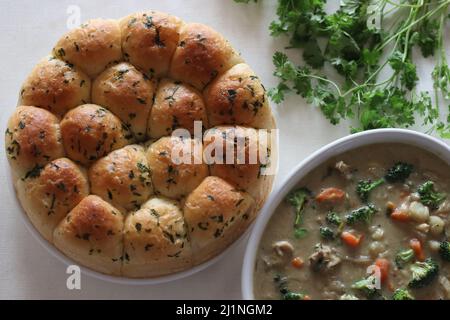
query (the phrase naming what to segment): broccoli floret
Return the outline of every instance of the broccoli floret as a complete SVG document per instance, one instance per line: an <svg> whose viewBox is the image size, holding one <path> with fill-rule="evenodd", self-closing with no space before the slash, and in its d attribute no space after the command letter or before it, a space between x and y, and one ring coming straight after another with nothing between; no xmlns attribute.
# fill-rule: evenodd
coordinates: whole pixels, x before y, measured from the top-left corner
<svg viewBox="0 0 450 320"><path fill-rule="evenodd" d="M408 290L404 288L403 288L395 290L391 300L415 300L414 298Z"/></svg>
<svg viewBox="0 0 450 320"><path fill-rule="evenodd" d="M338 299L341 300L360 300L357 296L350 294L344 294Z"/></svg>
<svg viewBox="0 0 450 320"><path fill-rule="evenodd" d="M357 290L363 293L367 298L372 299L377 297L380 296L380 291L377 287L376 285L377 283L375 275L371 275L366 278L358 281L352 285L352 288Z"/></svg>
<svg viewBox="0 0 450 320"><path fill-rule="evenodd" d="M440 203L446 198L445 194L439 193L434 190L434 184L432 181L428 181L418 187L418 191L420 198L421 203L431 208L432 209L436 209L438 208Z"/></svg>
<svg viewBox="0 0 450 320"><path fill-rule="evenodd" d="M385 180L391 183L398 182L403 182L409 177L413 170L413 166L410 164L402 162L397 162L395 165L388 170L385 176Z"/></svg>
<svg viewBox="0 0 450 320"><path fill-rule="evenodd" d="M370 204L371 205L364 206L352 211L352 212L347 215L346 216L346 222L351 225L356 223L359 222L369 222L374 214L378 211L377 210L374 205Z"/></svg>
<svg viewBox="0 0 450 320"><path fill-rule="evenodd" d="M281 295L282 300L303 300L305 296L303 293L299 293L295 292L292 291L287 288L287 277L284 277L279 274L276 274L273 279L276 285L277 285Z"/></svg>
<svg viewBox="0 0 450 320"><path fill-rule="evenodd" d="M435 261L429 258L423 262L417 262L410 266L412 273L412 278L408 285L411 288L421 288L429 284L437 277L439 270L439 266Z"/></svg>
<svg viewBox="0 0 450 320"><path fill-rule="evenodd" d="M304 294L295 292L287 291L289 292L287 292L283 294L282 295L283 300L303 300L305 296Z"/></svg>
<svg viewBox="0 0 450 320"><path fill-rule="evenodd" d="M414 257L414 253L413 249L406 249L397 253L396 257L395 258L395 262L398 268L400 269L404 268L405 265L412 261Z"/></svg>
<svg viewBox="0 0 450 320"><path fill-rule="evenodd" d="M294 208L296 215L294 224L297 226L301 224L302 220L302 214L306 203L307 203L308 199L311 194L311 191L306 188L300 188L290 193L286 199L289 204Z"/></svg>
<svg viewBox="0 0 450 320"><path fill-rule="evenodd" d="M339 226L342 224L342 220L340 216L335 212L329 212L326 217L327 224L328 223L332 225Z"/></svg>
<svg viewBox="0 0 450 320"><path fill-rule="evenodd" d="M356 192L361 200L361 201L366 202L368 201L370 192L377 187L386 182L383 178L373 182L374 181L368 180L360 180L357 185L356 190Z"/></svg>
<svg viewBox="0 0 450 320"><path fill-rule="evenodd" d="M331 240L335 238L335 235L332 229L331 228L322 226L319 230L321 237L328 240Z"/></svg>
<svg viewBox="0 0 450 320"><path fill-rule="evenodd" d="M440 255L443 260L450 262L450 242L448 241L445 241L441 242L439 250Z"/></svg>

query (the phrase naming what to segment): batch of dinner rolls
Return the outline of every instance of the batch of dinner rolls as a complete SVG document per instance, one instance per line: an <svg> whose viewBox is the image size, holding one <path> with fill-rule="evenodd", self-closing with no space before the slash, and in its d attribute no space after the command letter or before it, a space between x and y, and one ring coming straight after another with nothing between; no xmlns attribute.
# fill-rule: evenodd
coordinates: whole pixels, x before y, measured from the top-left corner
<svg viewBox="0 0 450 320"><path fill-rule="evenodd" d="M9 121L5 136L7 153L18 197L31 222L44 238L77 263L101 273L132 278L150 278L182 271L206 261L219 254L245 231L263 205L272 186L273 176L261 174L262 163L208 163L202 160L202 151L212 143L226 143L229 133L245 133L256 138L244 145L246 155L254 148L266 148L267 154L273 154L276 146L266 143L257 144L259 130L276 128L264 88L257 76L220 34L204 24L186 23L176 17L160 12L150 11L130 15L119 20L94 19L70 31L55 44L51 53L36 65L21 88L19 104ZM174 163L170 152L186 145L191 146L190 162ZM191 136L179 137L172 134L179 128L185 128ZM194 121L201 121L201 140L195 134Z"/></svg>

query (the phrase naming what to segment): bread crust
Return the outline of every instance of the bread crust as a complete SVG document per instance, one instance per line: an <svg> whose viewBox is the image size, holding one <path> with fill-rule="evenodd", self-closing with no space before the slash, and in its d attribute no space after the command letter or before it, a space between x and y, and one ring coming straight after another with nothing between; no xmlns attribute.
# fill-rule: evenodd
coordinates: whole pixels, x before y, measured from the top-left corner
<svg viewBox="0 0 450 320"><path fill-rule="evenodd" d="M96 78L93 84L92 91L92 102L108 109L115 115L131 130L138 141L144 141L146 137L147 122L153 102L153 98L156 90L156 80L151 80L139 71L133 66L128 63L122 62L107 69Z"/></svg>
<svg viewBox="0 0 450 320"><path fill-rule="evenodd" d="M153 193L153 189L150 175L150 171L143 147L139 145L129 145L125 147L114 151L105 157L98 160L89 168L89 179L91 182L91 187L92 193L99 196L124 212L139 209L140 205L148 199Z"/></svg>
<svg viewBox="0 0 450 320"><path fill-rule="evenodd" d="M39 175L17 180L17 191L18 197L26 213L33 224L47 241L52 241L54 228L83 198L89 195L89 182L85 170L67 158L60 158L49 162L39 173Z"/></svg>
<svg viewBox="0 0 450 320"><path fill-rule="evenodd" d="M107 274L117 275L121 275L121 266L123 247L123 217L119 210L118 210L97 196L90 195L82 200L60 223L56 228L54 232L53 238L55 246L65 254L70 257L86 266Z"/></svg>
<svg viewBox="0 0 450 320"><path fill-rule="evenodd" d="M53 55L64 61L66 61L77 66L89 76L94 77L104 70L107 66L122 60L121 39L121 34L119 24L116 20L108 19L93 19L84 23L78 28L74 28L61 37L53 49Z"/></svg>
<svg viewBox="0 0 450 320"><path fill-rule="evenodd" d="M211 143L214 146L221 146L223 157L219 157L219 161L215 161L210 166L210 171L211 175L219 177L235 185L237 189L247 192L254 198L257 206L261 207L270 191L272 183L272 175L266 175L264 170L270 165L272 150L270 136L260 136L259 130L253 128L238 126L217 126L206 131L204 139L205 150ZM232 147L231 151L234 156L230 165L225 158L229 155L228 146ZM254 153L254 157L249 156ZM241 143L241 145L236 144Z"/></svg>
<svg viewBox="0 0 450 320"><path fill-rule="evenodd" d="M208 86L204 92L204 97L211 126L227 124L248 126L250 127L272 129L272 117L266 91L260 80L247 64L242 63L234 66L223 74L218 77Z"/></svg>
<svg viewBox="0 0 450 320"><path fill-rule="evenodd" d="M135 13L121 19L120 23L120 27L122 35L122 46L125 60L139 68L150 77L162 77L167 75L172 57L174 53L179 40L179 33L183 22L177 17L156 11L149 11L147 12Z"/></svg>
<svg viewBox="0 0 450 320"><path fill-rule="evenodd" d="M196 264L200 263L216 255L238 238L242 231L246 229L251 220L249 213L255 202L250 195L242 191L237 190L234 186L222 179L214 176L209 176L188 196L184 205L184 215L189 232L193 253L193 257Z"/></svg>
<svg viewBox="0 0 450 320"><path fill-rule="evenodd" d="M131 277L151 277L160 275L173 273L187 268L192 265L192 254L185 223L180 205L177 201L159 197L153 197L144 204L139 211L130 213L126 218L124 230L124 250L126 258L122 267L123 275Z"/></svg>
<svg viewBox="0 0 450 320"><path fill-rule="evenodd" d="M192 136L194 133L194 121L201 121L201 125L200 129L209 127L206 109L201 93L193 87L187 84L165 78L160 81L156 94L155 102L152 108L147 127L148 136L156 139L164 136L171 135L174 130L181 128L188 130Z"/></svg>
<svg viewBox="0 0 450 320"><path fill-rule="evenodd" d="M243 61L240 57L227 41L216 31L205 25L197 23L190 23L183 26L181 29L179 42L174 54L169 72L169 76L173 79L190 83L198 89L202 90L218 76L234 65Z"/></svg>
<svg viewBox="0 0 450 320"><path fill-rule="evenodd" d="M19 101L19 105L26 105L40 107L45 109L61 117L69 110L79 105L90 102L91 88L91 80L86 74L71 64L60 60L52 56L48 56L40 61L35 67L22 85Z"/></svg>
<svg viewBox="0 0 450 320"><path fill-rule="evenodd" d="M163 137L151 145L147 152L147 158L155 191L158 194L175 199L179 199L187 195L200 184L205 177L209 175L209 170L207 164L202 161L202 143L195 139L182 139L175 137ZM182 163L177 164L171 156L179 153L175 150L179 150L180 159ZM197 165L196 161L200 161Z"/></svg>
<svg viewBox="0 0 450 320"><path fill-rule="evenodd" d="M77 161L85 165L89 165L98 159L105 156L110 152L125 146L134 141L134 137L127 127L118 118L105 108L92 104L87 104L78 107L68 112L62 120L61 125L62 138L67 155L73 160Z"/></svg>
<svg viewBox="0 0 450 320"><path fill-rule="evenodd" d="M58 118L47 110L30 106L18 106L14 113L9 119L5 136L5 143L6 153L15 178L22 178L32 176L36 174L50 161L64 156L64 150L61 138L61 132Z"/></svg>

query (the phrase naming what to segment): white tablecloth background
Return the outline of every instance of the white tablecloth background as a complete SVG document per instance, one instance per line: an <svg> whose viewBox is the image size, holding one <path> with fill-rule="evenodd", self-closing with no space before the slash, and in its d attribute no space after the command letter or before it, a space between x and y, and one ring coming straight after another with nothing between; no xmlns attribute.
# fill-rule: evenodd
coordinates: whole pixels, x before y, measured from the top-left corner
<svg viewBox="0 0 450 320"><path fill-rule="evenodd" d="M27 231L19 216L19 211L5 185L8 173L4 148L3 134L7 120L15 107L20 85L35 64L48 53L59 37L66 31L67 7L74 4L80 7L82 21L92 18L117 18L136 11L150 9L160 10L177 15L187 21L205 23L220 31L240 52L261 78L267 88L277 83L272 74L272 53L286 45L285 41L271 38L267 30L268 23L275 17L276 0L264 0L258 5L239 5L230 0L130 0L126 1L52 0L0 0L0 123L1 127L0 154L0 299L171 299L241 299L240 285L241 265L247 238L243 241L219 262L205 270L188 278L165 284L149 286L130 286L113 284L82 276L81 290L69 291L66 287L65 266L49 254ZM319 111L306 105L302 99L292 96L281 106L273 106L280 130L280 168L276 181L278 185L296 164L318 148L348 133L348 125L332 126L324 119ZM429 79L430 63L426 62L418 66L423 88L432 89Z"/></svg>

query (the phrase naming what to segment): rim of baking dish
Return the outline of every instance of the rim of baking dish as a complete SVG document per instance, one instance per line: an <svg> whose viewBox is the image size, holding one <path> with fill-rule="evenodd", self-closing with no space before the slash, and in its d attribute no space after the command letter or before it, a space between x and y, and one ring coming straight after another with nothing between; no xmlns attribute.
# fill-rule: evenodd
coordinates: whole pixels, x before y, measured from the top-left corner
<svg viewBox="0 0 450 320"><path fill-rule="evenodd" d="M367 145L381 143L401 143L411 145L425 150L434 154L450 165L450 146L438 139L422 133L406 129L376 129L347 136L339 139L324 146L310 155L298 164L276 188L272 192L262 209L252 229L252 232L246 247L245 252L241 275L241 288L243 299L248 300L254 300L254 267L257 253L261 239L268 223L286 194L295 187L298 183L303 178L316 167L331 157L338 155L353 149Z"/></svg>

